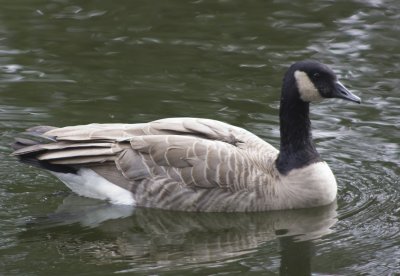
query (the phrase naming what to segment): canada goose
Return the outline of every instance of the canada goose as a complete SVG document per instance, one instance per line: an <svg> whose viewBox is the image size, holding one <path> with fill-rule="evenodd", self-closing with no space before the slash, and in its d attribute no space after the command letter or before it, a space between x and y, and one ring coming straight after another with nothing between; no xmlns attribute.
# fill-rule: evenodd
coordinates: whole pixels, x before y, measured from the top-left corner
<svg viewBox="0 0 400 276"><path fill-rule="evenodd" d="M170 118L139 124L95 124L72 126L60 128L41 126L28 129L26 134L46 140L39 142L24 138L16 138L13 155L18 156L21 161L48 170L79 195L108 200L113 203L174 210L214 212L243 212L303 208L326 205L335 200L337 189L335 177L327 164L322 161L312 141L309 113L309 103L328 98L339 98L360 103L360 98L352 94L340 83L332 70L320 62L306 60L295 63L289 68L284 77L280 102L280 151L248 131L216 120L193 118Z"/></svg>

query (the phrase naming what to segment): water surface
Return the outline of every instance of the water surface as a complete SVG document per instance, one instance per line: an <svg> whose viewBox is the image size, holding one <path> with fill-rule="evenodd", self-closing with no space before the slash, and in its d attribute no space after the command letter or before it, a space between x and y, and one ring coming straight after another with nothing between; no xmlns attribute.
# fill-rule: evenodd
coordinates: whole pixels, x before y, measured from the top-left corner
<svg viewBox="0 0 400 276"><path fill-rule="evenodd" d="M114 273L165 275L208 275L253 273L266 275L357 274L385 275L400 273L400 152L400 99L399 95L400 47L400 3L394 0L344 1L242 1L87 1L83 3L69 0L45 1L25 1L1 1L0 24L0 147L2 158L0 166L0 273L7 275L108 275ZM349 88L363 99L361 106L333 99L311 107L314 135L319 152L330 165L338 180L339 192L337 203L323 208L253 214L194 214L126 208L76 196L49 174L18 164L10 155L9 144L17 133L38 124L59 126L97 122L143 122L165 117L191 116L218 119L250 130L275 146L279 145L278 104L282 74L290 63L307 58L317 59L330 65Z"/></svg>

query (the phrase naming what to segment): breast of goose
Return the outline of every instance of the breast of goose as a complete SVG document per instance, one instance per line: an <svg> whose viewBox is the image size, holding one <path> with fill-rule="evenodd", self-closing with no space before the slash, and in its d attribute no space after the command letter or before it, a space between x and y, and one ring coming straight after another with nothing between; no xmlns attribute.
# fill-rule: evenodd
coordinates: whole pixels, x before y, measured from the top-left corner
<svg viewBox="0 0 400 276"><path fill-rule="evenodd" d="M281 93L279 114L280 124L280 151L247 130L214 120L197 118L170 118L139 124L95 124L61 127L37 126L27 130L28 137L17 137L13 146L15 155L23 162L50 171L78 195L110 201L115 204L124 204L173 210L215 212L244 212L302 208L326 205L334 201L337 193L336 180L329 166L320 158L312 139L309 112L310 103L332 98L337 98L360 103L360 99L344 87L330 68L316 61L307 60L297 62L290 66L284 76Z"/></svg>

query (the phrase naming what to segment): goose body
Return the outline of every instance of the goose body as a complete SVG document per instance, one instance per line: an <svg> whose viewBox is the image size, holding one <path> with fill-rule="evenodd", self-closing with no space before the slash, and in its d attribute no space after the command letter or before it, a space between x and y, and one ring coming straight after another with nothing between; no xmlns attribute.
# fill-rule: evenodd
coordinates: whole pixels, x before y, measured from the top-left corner
<svg viewBox="0 0 400 276"><path fill-rule="evenodd" d="M44 138L45 142L39 142L24 138L16 138L14 154L22 161L48 170L79 195L107 200L113 203L174 210L214 212L244 212L314 207L331 203L336 198L337 188L335 177L327 164L321 160L312 141L308 110L310 102L324 98L336 97L359 102L359 98L353 95L338 82L333 72L326 66L314 61L304 61L293 64L286 74L283 82L280 113L281 141L280 151L248 131L216 120L193 118L169 118L141 124L92 124L57 128L42 126L31 128L26 132L32 136Z"/></svg>

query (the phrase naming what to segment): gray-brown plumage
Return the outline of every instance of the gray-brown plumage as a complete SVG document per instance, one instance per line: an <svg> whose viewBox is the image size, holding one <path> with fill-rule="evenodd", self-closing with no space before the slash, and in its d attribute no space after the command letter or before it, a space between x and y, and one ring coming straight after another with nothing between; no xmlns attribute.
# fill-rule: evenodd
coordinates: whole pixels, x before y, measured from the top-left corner
<svg viewBox="0 0 400 276"><path fill-rule="evenodd" d="M57 141L44 144L35 144L16 150L13 154L19 156L34 154L37 160L56 165L66 165L76 169L82 166L91 169L109 181L132 192L136 205L157 208L193 211L248 211L266 208L256 206L255 201L248 198L256 198L258 193L262 193L262 187L277 177L273 162L278 152L277 150L256 136L242 129L215 120L188 118L175 118L156 121L145 124L96 124L52 129L40 135ZM32 128L28 132L38 133L38 129Z"/></svg>

